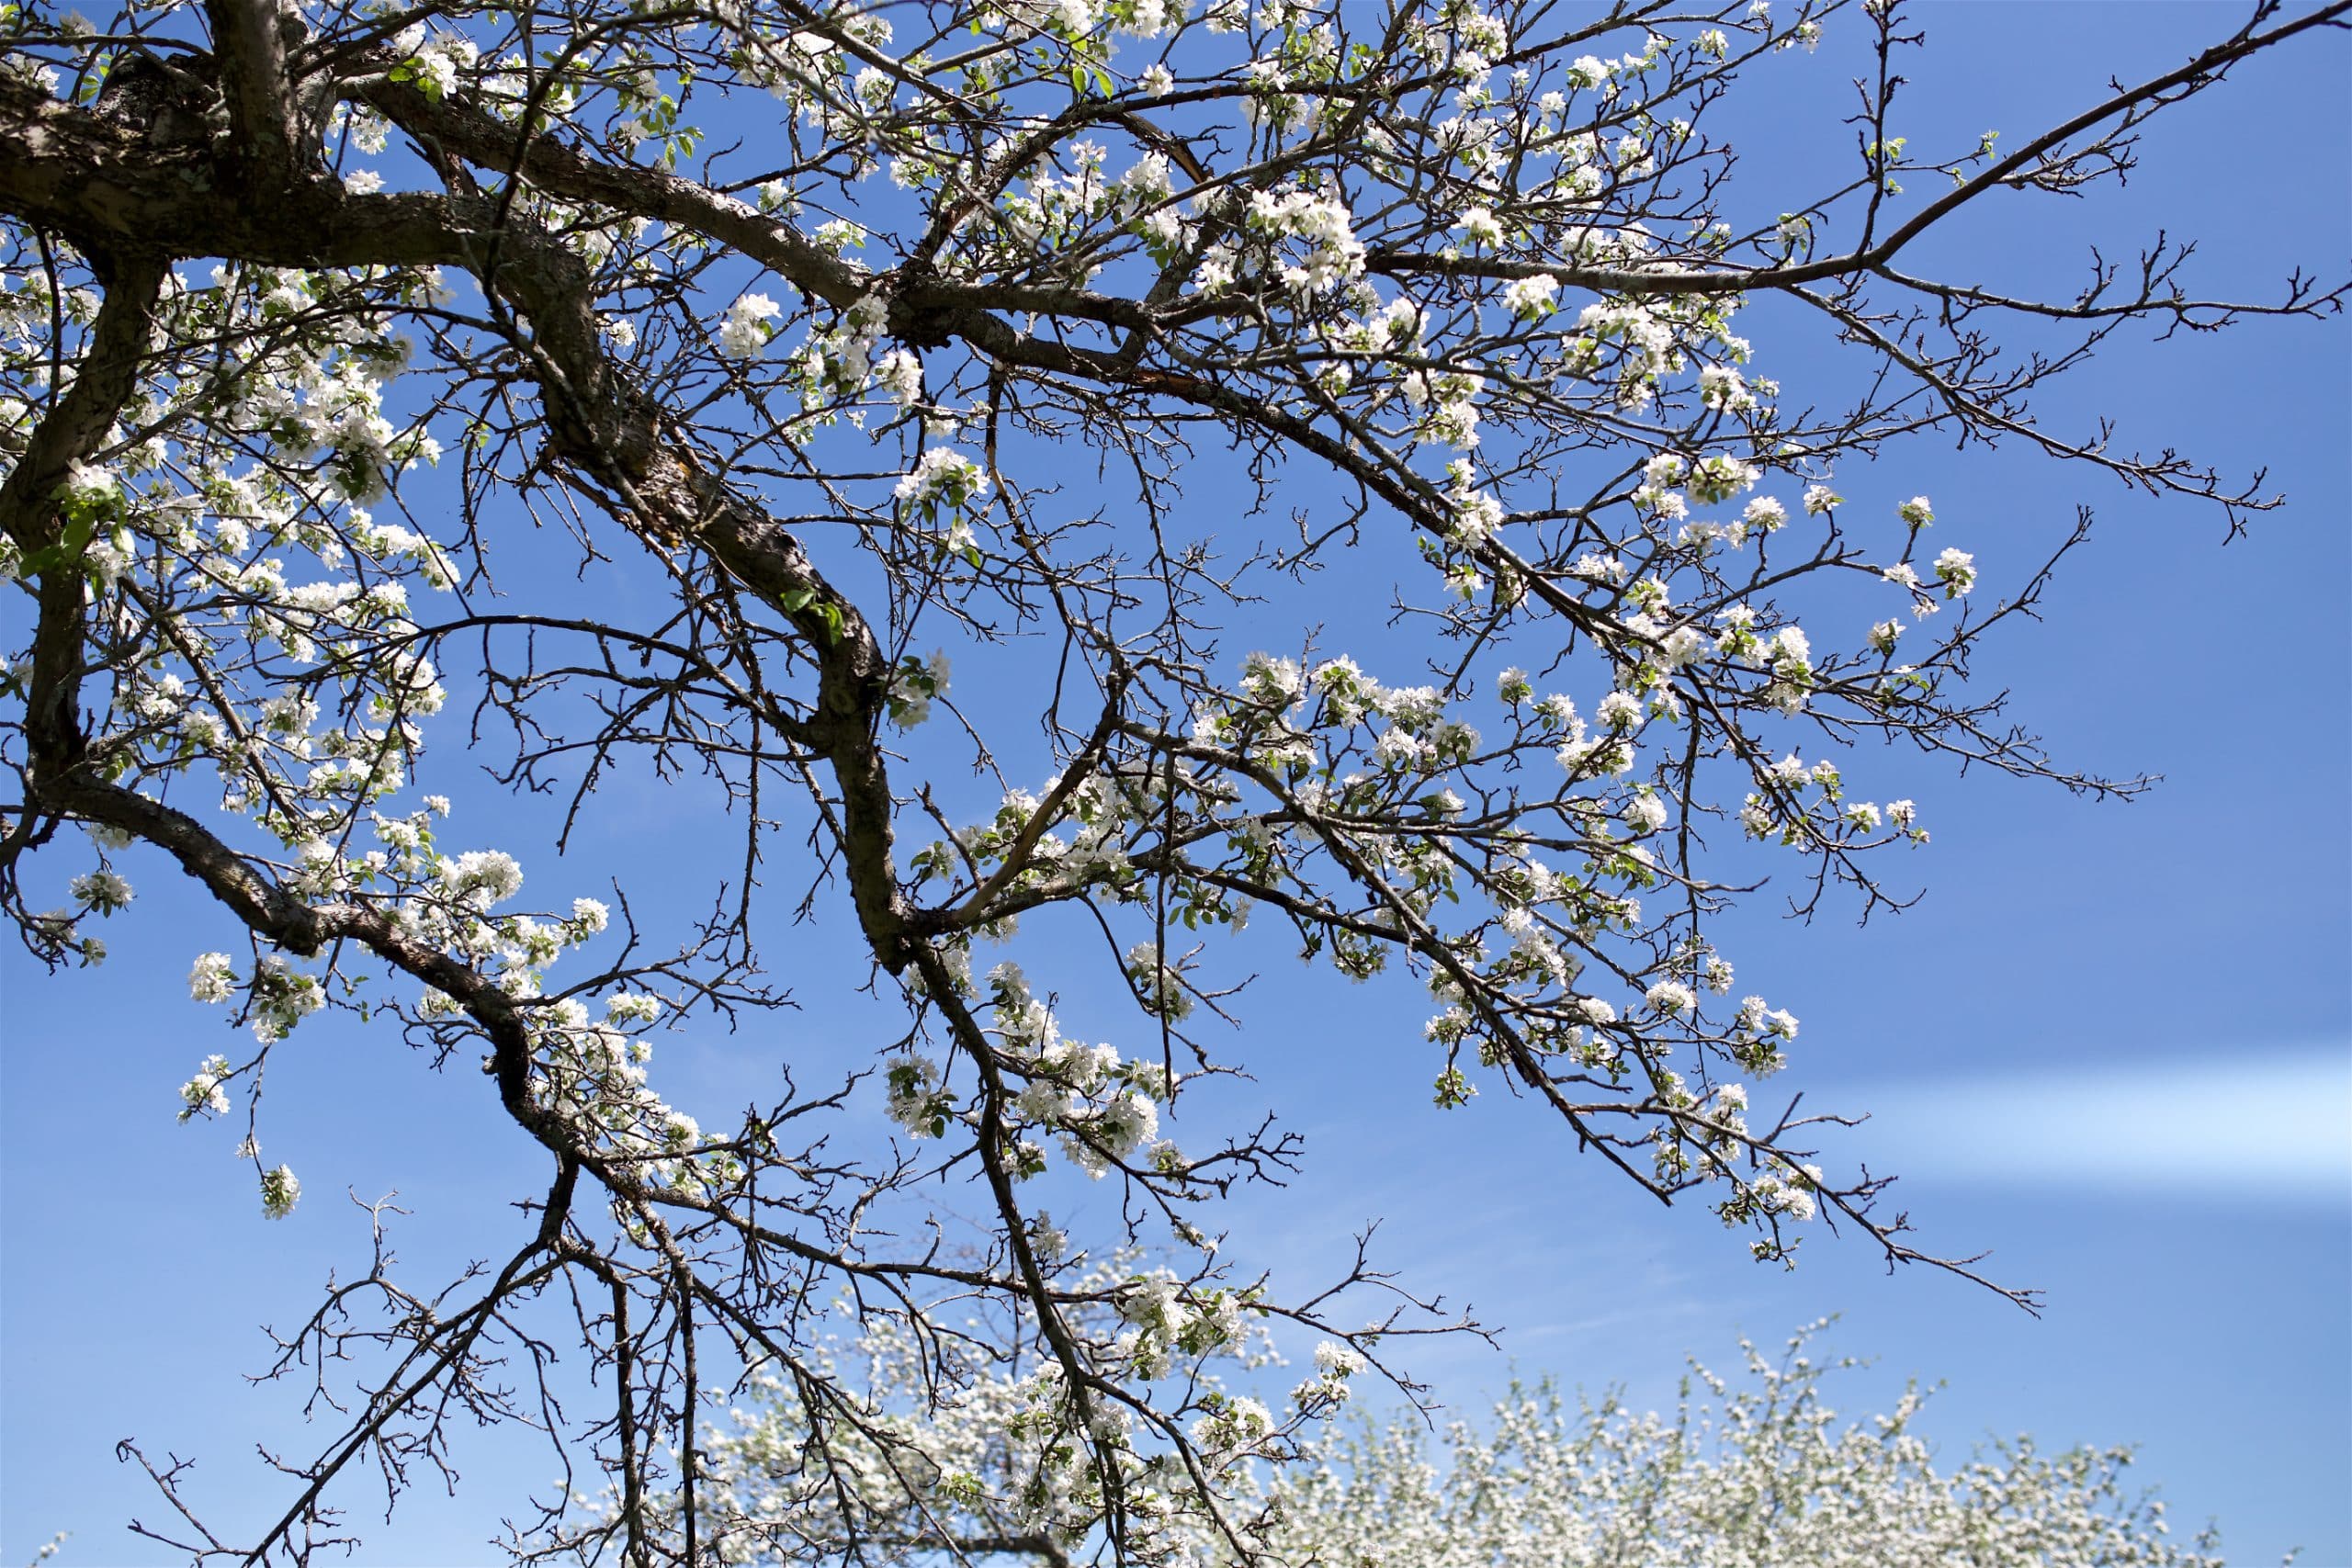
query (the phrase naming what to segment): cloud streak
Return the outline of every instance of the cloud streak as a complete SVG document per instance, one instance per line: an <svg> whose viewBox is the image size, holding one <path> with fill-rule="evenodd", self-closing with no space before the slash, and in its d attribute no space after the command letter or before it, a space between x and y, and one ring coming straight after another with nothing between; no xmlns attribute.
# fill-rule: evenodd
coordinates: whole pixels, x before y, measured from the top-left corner
<svg viewBox="0 0 2352 1568"><path fill-rule="evenodd" d="M2125 1064L2087 1071L2026 1073L1966 1079L1858 1086L1821 1097L1829 1103L1867 1107L1872 1116L1853 1142L1873 1165L1920 1181L2169 1192L2238 1197L2258 1194L2352 1204L2352 1043L2299 1048L2221 1052L2209 1058Z"/></svg>

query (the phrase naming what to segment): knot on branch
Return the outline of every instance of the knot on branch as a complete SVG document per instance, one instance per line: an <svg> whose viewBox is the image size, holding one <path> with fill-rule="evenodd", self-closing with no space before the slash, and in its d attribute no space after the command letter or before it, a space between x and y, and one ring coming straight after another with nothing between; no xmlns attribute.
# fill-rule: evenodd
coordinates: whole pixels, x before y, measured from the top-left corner
<svg viewBox="0 0 2352 1568"><path fill-rule="evenodd" d="M952 325L954 317L947 309L934 305L915 305L893 297L886 321L890 334L915 348L934 349L948 346L955 335Z"/></svg>
<svg viewBox="0 0 2352 1568"><path fill-rule="evenodd" d="M97 115L137 130L147 145L164 150L202 143L227 127L213 57L196 51L175 62L142 50L124 54L108 73L93 107Z"/></svg>

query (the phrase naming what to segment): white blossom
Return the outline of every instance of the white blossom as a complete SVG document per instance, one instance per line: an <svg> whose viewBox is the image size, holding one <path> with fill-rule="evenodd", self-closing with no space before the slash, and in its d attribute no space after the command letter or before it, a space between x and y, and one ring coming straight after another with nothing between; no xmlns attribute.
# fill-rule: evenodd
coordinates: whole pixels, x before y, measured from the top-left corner
<svg viewBox="0 0 2352 1568"><path fill-rule="evenodd" d="M1937 579L1944 584L1946 598L1956 598L1967 594L1974 585L1976 574L1973 555L1955 548L1947 548L1940 553L1934 567Z"/></svg>
<svg viewBox="0 0 2352 1568"><path fill-rule="evenodd" d="M188 977L188 987L192 999L204 1003L223 1003L232 996L234 978L232 960L224 953L214 952L200 954L192 965Z"/></svg>
<svg viewBox="0 0 2352 1568"><path fill-rule="evenodd" d="M271 1219L282 1219L290 1214L300 1198L300 1184L288 1166L281 1164L263 1174L261 1180L261 1194L265 1214Z"/></svg>
<svg viewBox="0 0 2352 1568"><path fill-rule="evenodd" d="M764 293L748 292L738 297L729 308L719 330L718 340L722 353L738 359L753 358L763 353L769 339L769 331L765 324L781 314L779 304Z"/></svg>

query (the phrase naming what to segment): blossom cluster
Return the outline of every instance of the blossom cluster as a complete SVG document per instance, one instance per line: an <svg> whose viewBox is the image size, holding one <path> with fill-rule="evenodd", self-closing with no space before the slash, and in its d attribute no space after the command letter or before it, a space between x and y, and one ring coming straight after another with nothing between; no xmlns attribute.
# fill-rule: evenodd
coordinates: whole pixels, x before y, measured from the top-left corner
<svg viewBox="0 0 2352 1568"><path fill-rule="evenodd" d="M1064 1036L1054 1012L1031 992L1019 966L1006 962L990 970L985 983L996 1032L996 1065L1021 1085L1009 1103L1012 1169L1022 1179L1043 1174L1048 1164L1046 1138L1056 1141L1071 1165L1095 1179L1131 1163L1167 1174L1182 1174L1184 1161L1174 1145L1159 1137L1160 1108L1175 1092L1176 1080L1162 1064L1125 1057L1110 1043L1089 1044ZM935 1061L912 1053L891 1060L885 1074L889 1117L914 1138L942 1138L961 1114Z"/></svg>

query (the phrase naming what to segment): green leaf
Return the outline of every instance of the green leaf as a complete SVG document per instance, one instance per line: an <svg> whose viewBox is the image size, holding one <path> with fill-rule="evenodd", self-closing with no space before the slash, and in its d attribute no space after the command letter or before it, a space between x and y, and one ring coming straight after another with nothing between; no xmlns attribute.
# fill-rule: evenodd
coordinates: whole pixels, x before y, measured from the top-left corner
<svg viewBox="0 0 2352 1568"><path fill-rule="evenodd" d="M58 542L35 552L25 558L20 570L21 575L29 576L63 567L79 558L90 541L94 529L94 518L83 515L69 522Z"/></svg>

